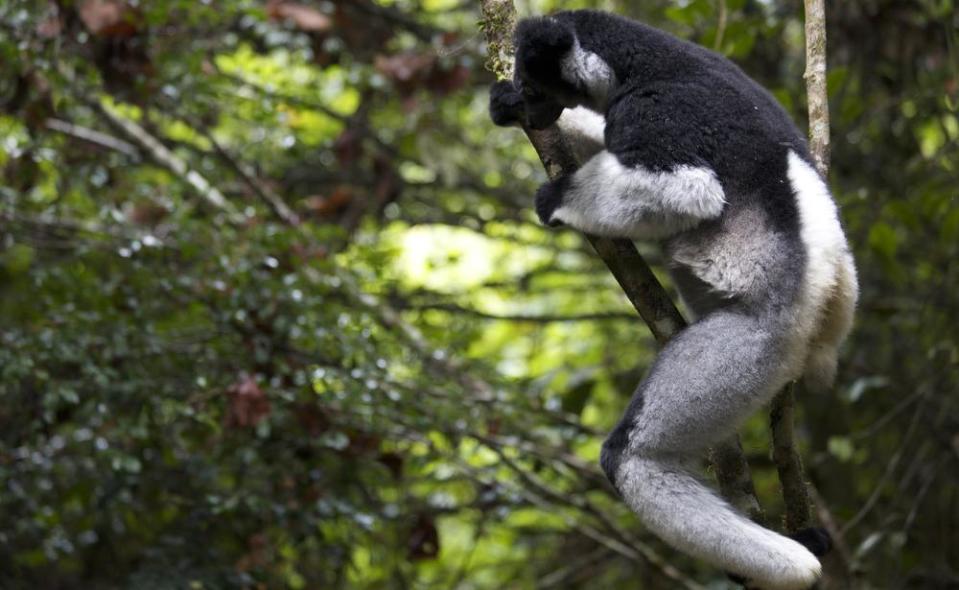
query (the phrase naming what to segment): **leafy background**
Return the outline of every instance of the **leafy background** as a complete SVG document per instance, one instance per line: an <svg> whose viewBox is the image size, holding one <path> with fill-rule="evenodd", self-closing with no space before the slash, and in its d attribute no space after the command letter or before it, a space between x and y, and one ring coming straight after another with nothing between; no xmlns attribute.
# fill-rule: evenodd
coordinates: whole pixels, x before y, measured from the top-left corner
<svg viewBox="0 0 959 590"><path fill-rule="evenodd" d="M491 127L485 112L489 83L478 3L455 0L153 0L9 0L0 4L0 569L2 588L617 588L730 587L723 574L668 549L643 530L606 484L596 464L600 444L654 354L654 343L607 272L577 234L540 228L528 205L544 173L520 132ZM959 269L958 14L954 0L828 2L833 165L830 179L858 262L863 300L834 395L800 399L800 434L809 479L840 530L859 587L959 588L959 344ZM522 16L563 8L598 7L635 17L722 52L764 84L804 124L802 5L797 0L551 1L519 1ZM775 526L783 509L768 449L766 416L756 416L742 432L769 523Z"/></svg>

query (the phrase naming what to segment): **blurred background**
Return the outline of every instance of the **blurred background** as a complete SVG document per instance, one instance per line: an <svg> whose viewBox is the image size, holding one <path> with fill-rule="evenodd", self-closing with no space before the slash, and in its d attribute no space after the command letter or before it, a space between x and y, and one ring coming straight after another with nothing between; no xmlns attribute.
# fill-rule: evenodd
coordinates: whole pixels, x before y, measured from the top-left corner
<svg viewBox="0 0 959 590"><path fill-rule="evenodd" d="M655 344L602 263L576 233L540 228L529 206L544 172L522 132L492 127L486 115L488 73L478 2L457 0L6 0L0 4L0 588L440 588L730 588L723 574L674 552L646 533L605 482L597 466L598 449L655 352ZM858 262L862 294L857 326L844 352L838 384L832 396L800 398L798 428L809 479L840 530L859 586L879 588L959 588L959 172L959 17L954 0L827 2L833 154L830 180ZM772 91L805 130L803 7L799 0L675 0L553 2L520 0L517 11L527 16L564 8L597 7L629 15L726 54ZM778 524L783 507L768 445L768 416L758 415L742 433L768 523Z"/></svg>

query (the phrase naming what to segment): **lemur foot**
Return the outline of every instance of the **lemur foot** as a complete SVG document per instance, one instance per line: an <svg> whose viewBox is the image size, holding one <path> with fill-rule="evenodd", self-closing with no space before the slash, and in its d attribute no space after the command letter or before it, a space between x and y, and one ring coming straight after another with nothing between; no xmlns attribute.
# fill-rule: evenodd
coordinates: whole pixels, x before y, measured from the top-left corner
<svg viewBox="0 0 959 590"><path fill-rule="evenodd" d="M562 204L563 196L571 180L571 175L565 175L544 183L538 190L535 197L535 208L541 222L546 225L552 227L562 226L564 224L560 220L554 219L554 213Z"/></svg>
<svg viewBox="0 0 959 590"><path fill-rule="evenodd" d="M817 557L821 557L827 554L831 549L833 544L830 536L826 529L819 527L809 527L788 536L801 544Z"/></svg>
<svg viewBox="0 0 959 590"><path fill-rule="evenodd" d="M810 527L789 535L788 537L801 544L811 553L818 558L827 554L832 549L832 541L830 536L824 528L818 527ZM727 572L727 577L735 583L739 584L748 589L761 588L751 583L746 577L729 572Z"/></svg>

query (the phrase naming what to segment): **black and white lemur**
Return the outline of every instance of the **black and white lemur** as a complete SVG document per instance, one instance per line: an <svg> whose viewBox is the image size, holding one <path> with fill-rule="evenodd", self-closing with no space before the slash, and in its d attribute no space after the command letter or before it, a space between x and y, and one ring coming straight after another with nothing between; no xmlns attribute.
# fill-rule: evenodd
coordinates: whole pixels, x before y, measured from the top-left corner
<svg viewBox="0 0 959 590"><path fill-rule="evenodd" d="M827 388L835 376L837 348L850 329L858 290L855 267L829 189L813 166L803 137L773 97L726 58L643 24L599 11L574 11L520 21L515 34L515 78L492 87L490 109L494 123L544 128L557 121L583 163L575 173L547 182L536 193L535 208L544 224L569 226L600 236L662 241L678 288L697 320L666 344L601 451L601 463L609 479L650 530L675 547L721 567L759 589L798 589L811 587L821 574L820 562L804 544L764 528L741 515L700 482L691 467L706 447L726 437L788 382L802 376L813 388Z"/></svg>

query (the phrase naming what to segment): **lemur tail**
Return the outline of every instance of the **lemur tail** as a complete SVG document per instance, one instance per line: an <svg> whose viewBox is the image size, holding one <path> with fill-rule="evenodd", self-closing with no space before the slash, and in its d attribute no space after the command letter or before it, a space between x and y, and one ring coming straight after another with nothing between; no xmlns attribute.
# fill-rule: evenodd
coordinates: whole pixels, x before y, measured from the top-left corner
<svg viewBox="0 0 959 590"><path fill-rule="evenodd" d="M836 269L836 279L830 296L826 304L815 336L811 341L803 375L803 382L808 391L815 393L827 392L833 385L837 371L838 347L850 331L858 295L858 284L855 267L851 254L847 251L843 255Z"/></svg>
<svg viewBox="0 0 959 590"><path fill-rule="evenodd" d="M817 558L800 543L757 525L737 512L700 482L677 461L661 461L635 455L624 457L617 486L632 509L640 516L647 528L674 547L745 578L750 586L770 590L797 590L810 588L821 575L821 567Z"/></svg>

